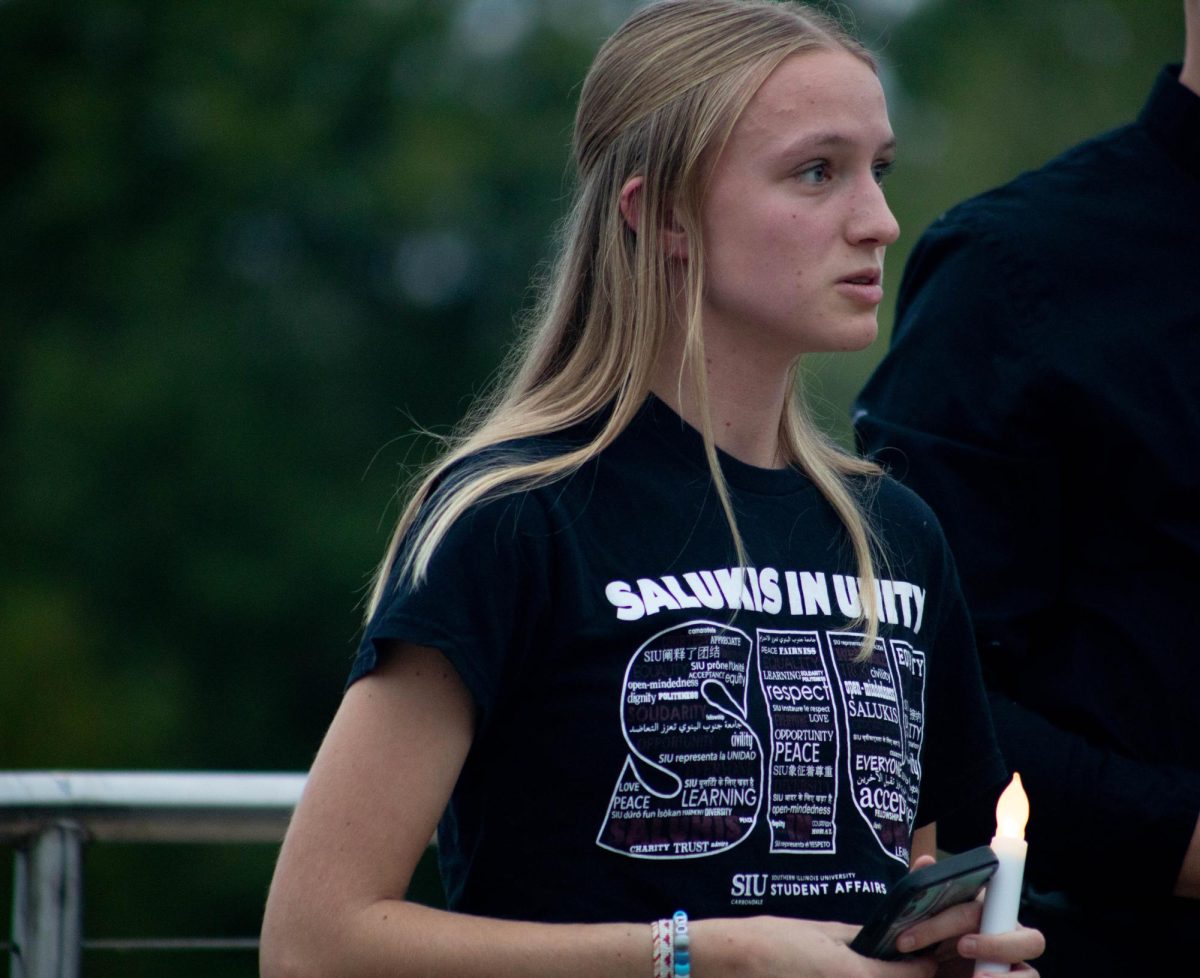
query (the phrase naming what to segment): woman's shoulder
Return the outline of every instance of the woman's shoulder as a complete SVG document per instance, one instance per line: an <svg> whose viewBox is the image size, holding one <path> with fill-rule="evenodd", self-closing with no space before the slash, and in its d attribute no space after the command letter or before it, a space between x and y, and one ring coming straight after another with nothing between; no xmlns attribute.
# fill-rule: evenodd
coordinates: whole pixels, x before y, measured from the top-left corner
<svg viewBox="0 0 1200 978"><path fill-rule="evenodd" d="M540 513L578 468L565 465L557 472L553 462L585 446L592 435L587 422L559 431L500 440L446 460L430 482L422 509L428 511L463 491L473 500L462 512L472 523L500 521L528 526L542 523Z"/></svg>
<svg viewBox="0 0 1200 978"><path fill-rule="evenodd" d="M888 546L896 544L917 545L940 554L946 549L945 537L940 521L931 506L913 490L890 475L885 473L874 477L862 477L863 493L867 500L867 508L876 531Z"/></svg>
<svg viewBox="0 0 1200 978"><path fill-rule="evenodd" d="M589 423L585 422L561 430L498 440L462 455L447 466L446 473L476 471L544 461L569 453L587 443L591 429Z"/></svg>
<svg viewBox="0 0 1200 978"><path fill-rule="evenodd" d="M936 524L938 520L932 509L918 493L887 472L863 478L863 482L867 487L866 491L872 493L875 504L882 514L898 519L907 519L922 522L931 521Z"/></svg>

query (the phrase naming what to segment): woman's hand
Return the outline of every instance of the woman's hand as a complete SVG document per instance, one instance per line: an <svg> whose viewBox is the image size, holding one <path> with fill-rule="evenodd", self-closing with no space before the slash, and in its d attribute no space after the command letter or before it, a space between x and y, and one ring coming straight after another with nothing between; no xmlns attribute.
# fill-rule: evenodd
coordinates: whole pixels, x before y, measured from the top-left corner
<svg viewBox="0 0 1200 978"><path fill-rule="evenodd" d="M1045 948L1045 940L1040 931L1018 925L1015 930L1007 933L986 935L978 933L982 911L982 898L949 908L903 932L897 942L898 949L905 954L931 949L938 964L937 975L941 978L964 978L972 974L976 961L998 962L1013 965L1005 974L1036 978L1038 972L1026 962L1041 955ZM930 856L921 856L913 864L914 869L933 864L935 860Z"/></svg>

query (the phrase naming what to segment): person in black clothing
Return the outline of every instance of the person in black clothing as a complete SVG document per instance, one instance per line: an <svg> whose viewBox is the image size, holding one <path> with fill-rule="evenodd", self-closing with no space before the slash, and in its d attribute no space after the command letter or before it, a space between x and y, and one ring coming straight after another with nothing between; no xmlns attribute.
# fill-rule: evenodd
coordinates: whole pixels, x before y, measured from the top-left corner
<svg viewBox="0 0 1200 978"><path fill-rule="evenodd" d="M855 403L859 445L917 491L937 512L959 563L1006 761L1023 776L1031 806L1024 920L1044 929L1049 947L1039 966L1045 975L1147 974L1147 954L1185 955L1200 928L1200 647L1191 611L1200 582L1200 0L1187 0L1185 63L1164 69L1136 122L1077 146L1041 168L954 207L927 230L913 250L903 277L890 349ZM970 845L991 833L992 811L981 805L974 819L942 825L945 844Z"/></svg>
<svg viewBox="0 0 1200 978"><path fill-rule="evenodd" d="M574 146L580 181L559 265L510 377L418 484L383 563L348 688L317 757L284 842L263 918L262 975L572 978L960 978L979 960L1011 963L1027 978L1044 941L1035 929L982 936L977 902L946 909L897 938L909 960L876 961L848 947L869 912L908 870L934 861L937 823L965 799L1005 780L958 579L935 517L912 492L819 436L803 413L794 378L803 354L862 348L876 337L883 254L899 233L881 187L895 148L883 91L870 55L831 20L800 6L755 0L668 0L640 8L602 48L581 90ZM436 824L448 908L423 907L405 895ZM667 918L680 906L693 916L689 930Z"/></svg>

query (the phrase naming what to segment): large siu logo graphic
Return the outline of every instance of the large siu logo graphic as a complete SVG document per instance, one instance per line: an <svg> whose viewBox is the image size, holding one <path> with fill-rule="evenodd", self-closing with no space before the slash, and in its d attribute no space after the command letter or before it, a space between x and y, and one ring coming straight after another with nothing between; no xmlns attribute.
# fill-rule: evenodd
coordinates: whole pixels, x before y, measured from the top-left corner
<svg viewBox="0 0 1200 978"><path fill-rule="evenodd" d="M685 858L715 854L741 842L754 828L763 796L764 754L760 741L746 720L748 680L753 644L748 635L735 628L704 621L673 627L650 638L631 658L625 676L621 709L622 732L629 750L596 841L601 847L632 856L647 858Z"/></svg>

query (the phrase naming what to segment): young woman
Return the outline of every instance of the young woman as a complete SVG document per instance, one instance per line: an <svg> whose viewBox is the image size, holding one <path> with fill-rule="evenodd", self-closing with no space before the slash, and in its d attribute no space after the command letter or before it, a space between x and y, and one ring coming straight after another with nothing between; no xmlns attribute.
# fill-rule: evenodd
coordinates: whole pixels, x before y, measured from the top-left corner
<svg viewBox="0 0 1200 978"><path fill-rule="evenodd" d="M688 911L691 973L701 978L810 975L919 976L970 970L972 957L1014 963L1041 953L1037 931L980 937L977 904L945 912L901 939L921 956L894 964L865 959L846 947L872 905L912 864L932 860L936 817L959 799L1003 780L951 559L932 515L916 498L815 435L796 398L796 365L806 352L862 349L874 339L884 250L899 234L880 187L895 144L871 57L832 23L805 9L759 0L667 0L639 10L602 48L583 87L574 141L580 181L557 272L507 381L417 489L382 568L352 680L315 763L282 850L265 915L261 958L265 976L653 976L685 973L683 957L654 956L675 932L660 919ZM406 901L410 877L436 825L449 911Z"/></svg>

